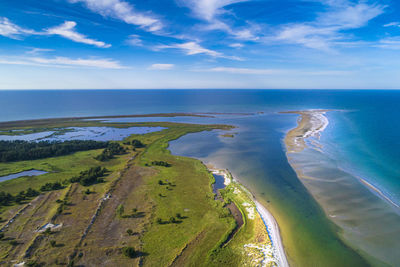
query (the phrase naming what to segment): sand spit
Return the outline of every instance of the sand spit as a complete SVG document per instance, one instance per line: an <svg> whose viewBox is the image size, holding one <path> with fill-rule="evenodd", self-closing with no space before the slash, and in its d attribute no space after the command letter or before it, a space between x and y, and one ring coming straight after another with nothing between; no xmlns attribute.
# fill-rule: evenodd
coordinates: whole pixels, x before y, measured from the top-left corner
<svg viewBox="0 0 400 267"><path fill-rule="evenodd" d="M289 131L285 137L286 153L289 163L296 172L298 177L321 207L329 219L335 223L340 229L337 233L345 243L357 251L374 265L381 265L400 266L400 258L397 253L400 249L400 216L399 207L379 190L367 181L340 168L336 159L325 153L322 146L315 146L314 142L318 142L321 134L328 124L325 114L328 110L308 110L289 112L300 115L297 127Z"/></svg>
<svg viewBox="0 0 400 267"><path fill-rule="evenodd" d="M288 114L296 114L300 115L298 122L298 127L293 129L288 132L285 138L285 142L289 153L300 152L307 147L306 139L312 137L319 140L321 133L325 130L329 123L328 119L324 115L328 110L307 110L305 111L299 111L281 112ZM314 146L321 148L318 144L313 141Z"/></svg>
<svg viewBox="0 0 400 267"><path fill-rule="evenodd" d="M287 267L289 266L282 241L281 239L279 227L275 219L271 213L261 204L257 201L250 191L233 178L231 174L228 170L211 168L213 169L209 169L213 174L222 175L224 178L224 182L225 186L232 184L237 185L234 189L234 194L238 194L244 192L252 199L252 203L246 202L241 204L246 208L247 217L251 220L255 218L256 211L258 213L265 225L271 244L267 245L257 246L253 244L249 244L245 245L245 248L251 248L256 249L262 253L264 258L262 260L262 266L266 266L273 261L277 266L282 267Z"/></svg>

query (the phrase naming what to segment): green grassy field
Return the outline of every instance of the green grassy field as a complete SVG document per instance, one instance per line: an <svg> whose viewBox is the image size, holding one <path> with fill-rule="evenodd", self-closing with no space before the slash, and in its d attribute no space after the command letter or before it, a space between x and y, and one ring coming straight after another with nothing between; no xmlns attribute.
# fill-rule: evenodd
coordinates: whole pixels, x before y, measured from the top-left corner
<svg viewBox="0 0 400 267"><path fill-rule="evenodd" d="M223 265L240 266L244 261L245 255L241 249L245 242L253 242L257 232L263 235L263 227L253 221L245 224L227 244L222 246L236 226L236 221L221 201L215 200L212 191L213 176L199 160L171 155L168 149L168 142L189 133L217 129L228 129L232 127L220 125L200 125L169 123L140 123L140 126L160 126L168 128L159 132L140 135L133 135L123 141L138 139L148 146L134 151L130 148L127 153L105 162L99 162L93 158L102 152L98 150L74 153L70 155L30 161L24 161L0 164L0 176L31 169L48 171L48 174L34 177L23 177L0 183L0 190L15 194L30 187L36 189L48 182L62 181L78 174L82 171L95 166L105 167L110 171L104 182L87 187L76 183L68 185L62 190L46 192L35 198L31 202L2 208L1 215L4 221L0 225L3 225L20 210L25 209L4 232L5 236L0 242L0 264L5 263L33 260L48 266L71 264L90 266L98 266L106 262L111 266L134 266L140 263L145 266L219 266ZM49 222L63 226L50 234L42 234L35 230ZM124 256L122 248L129 246L140 252L133 258ZM170 167L154 166L153 161L169 162ZM72 126L65 122L57 122L57 125L45 127L58 127L62 124ZM124 206L124 212L118 213L120 206ZM238 204L245 217L247 212ZM131 127L131 123L117 127ZM57 211L62 204L63 209L61 213ZM104 200L107 195L111 195L110 199ZM91 194L84 193L89 188ZM127 234L128 229L135 234ZM231 200L235 201L235 197L231 195Z"/></svg>

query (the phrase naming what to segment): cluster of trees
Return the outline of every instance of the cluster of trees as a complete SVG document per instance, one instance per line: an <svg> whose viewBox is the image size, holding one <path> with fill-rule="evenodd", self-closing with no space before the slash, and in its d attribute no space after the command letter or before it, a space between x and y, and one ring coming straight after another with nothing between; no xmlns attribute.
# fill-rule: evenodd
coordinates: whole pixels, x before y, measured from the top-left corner
<svg viewBox="0 0 400 267"><path fill-rule="evenodd" d="M182 219L188 218L180 215L182 214L178 213L176 215L176 218L172 216L169 220L162 220L161 218L157 218L157 223L160 224L166 224L175 223L175 224L183 222L182 221Z"/></svg>
<svg viewBox="0 0 400 267"><path fill-rule="evenodd" d="M50 191L63 189L64 187L60 184L62 183L56 182L54 183L46 183L45 185L41 186L40 190L45 192L46 191Z"/></svg>
<svg viewBox="0 0 400 267"><path fill-rule="evenodd" d="M109 142L104 142L88 140L76 140L60 142L61 141L49 141L31 142L18 140L16 141L0 141L0 162L7 162L39 159L70 154L75 152L82 151L105 148L109 145Z"/></svg>
<svg viewBox="0 0 400 267"><path fill-rule="evenodd" d="M31 188L28 188L28 190L19 192L18 194L14 196L9 193L3 192L5 191L0 192L0 206L7 206L13 203L14 202L19 204L23 201L28 199L39 195L40 193L37 191Z"/></svg>
<svg viewBox="0 0 400 267"><path fill-rule="evenodd" d="M131 144L133 148L142 148L146 146L139 140L135 139L131 141Z"/></svg>
<svg viewBox="0 0 400 267"><path fill-rule="evenodd" d="M102 177L109 171L105 168L102 168L99 166L95 167L93 167L88 170L80 172L80 175L76 177L72 177L69 181L72 183L79 183L84 186L88 186L94 184L104 182L104 180Z"/></svg>
<svg viewBox="0 0 400 267"><path fill-rule="evenodd" d="M120 155L126 153L126 152L125 148L118 143L109 143L107 147L105 148L101 154L95 157L96 160L102 161L106 161L111 159L115 156L113 155Z"/></svg>
<svg viewBox="0 0 400 267"><path fill-rule="evenodd" d="M152 164L153 165L167 167L171 167L171 164L167 163L169 162L161 161L153 161Z"/></svg>

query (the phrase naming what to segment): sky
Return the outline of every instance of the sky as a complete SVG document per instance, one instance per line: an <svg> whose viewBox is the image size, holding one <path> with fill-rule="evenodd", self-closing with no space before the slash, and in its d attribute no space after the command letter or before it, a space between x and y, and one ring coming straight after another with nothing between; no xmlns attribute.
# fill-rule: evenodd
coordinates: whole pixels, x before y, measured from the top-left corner
<svg viewBox="0 0 400 267"><path fill-rule="evenodd" d="M238 88L261 89L400 89L400 1L390 0L220 0L0 0L0 89L149 89Z"/></svg>

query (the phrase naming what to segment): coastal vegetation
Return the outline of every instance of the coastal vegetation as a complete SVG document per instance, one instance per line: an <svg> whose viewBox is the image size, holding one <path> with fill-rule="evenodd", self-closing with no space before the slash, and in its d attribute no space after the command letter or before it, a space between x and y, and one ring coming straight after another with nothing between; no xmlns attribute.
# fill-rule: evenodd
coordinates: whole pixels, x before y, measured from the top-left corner
<svg viewBox="0 0 400 267"><path fill-rule="evenodd" d="M225 206L225 202L215 201L211 188L214 178L200 161L183 157L174 156L167 150L168 142L188 133L230 127L221 125L198 125L169 123L162 123L163 127L168 126L165 130L142 135L134 135L120 142L113 142L124 148L125 152L115 154L109 160L100 161L95 158L108 148L82 151L63 156L27 161L0 163L0 173L5 175L27 169L41 169L50 172L39 177L22 177L0 183L5 193L13 196L22 190L26 192L34 190L36 195L26 199L29 205L12 202L0 209L4 222L0 223L0 230L15 215L14 219L3 232L4 238L16 240L17 244L13 245L0 241L1 261L15 260L29 262L33 262L46 259L46 264L84 265L89 262L100 263L107 258L112 264L135 265L140 261L146 266L169 264L175 265L200 263L209 267L223 263L237 265L243 256L239 250L235 251L227 247L227 239L234 240L232 233L237 231L237 223ZM44 225L50 225L45 232L50 234L40 234L35 231ZM115 227L113 232L105 231L111 222ZM60 243L63 247L62 251L58 249ZM100 253L106 249L108 255Z"/></svg>
<svg viewBox="0 0 400 267"><path fill-rule="evenodd" d="M112 142L114 143L109 143L107 147L103 150L101 154L95 157L96 160L102 161L106 161L111 159L116 155L121 155L125 153L126 153L126 149L118 143L116 143Z"/></svg>
<svg viewBox="0 0 400 267"><path fill-rule="evenodd" d="M58 156L67 155L76 152L103 148L111 145L107 142L103 142L88 140L81 140L63 141L65 142L57 141L47 141L33 142L23 141L17 140L19 141L0 141L0 162L7 162L39 159Z"/></svg>

